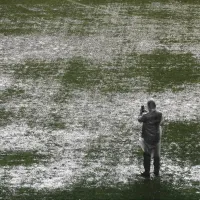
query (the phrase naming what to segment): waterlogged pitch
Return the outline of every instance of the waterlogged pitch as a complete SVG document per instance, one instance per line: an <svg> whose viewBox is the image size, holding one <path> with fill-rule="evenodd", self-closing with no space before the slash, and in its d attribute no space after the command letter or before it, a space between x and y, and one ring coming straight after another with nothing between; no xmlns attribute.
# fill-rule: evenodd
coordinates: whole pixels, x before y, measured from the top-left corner
<svg viewBox="0 0 200 200"><path fill-rule="evenodd" d="M126 1L48 0L7 1L1 0L0 5L0 135L0 199L51 199L55 200L68 199L101 199L166 200L171 199L196 200L200 199L200 98L200 4L196 1L153 1L144 0ZM156 101L158 110L163 113L164 119L162 142L161 177L144 180L139 175L143 169L142 152L138 143L142 125L137 122L140 106L146 103L151 97Z"/></svg>

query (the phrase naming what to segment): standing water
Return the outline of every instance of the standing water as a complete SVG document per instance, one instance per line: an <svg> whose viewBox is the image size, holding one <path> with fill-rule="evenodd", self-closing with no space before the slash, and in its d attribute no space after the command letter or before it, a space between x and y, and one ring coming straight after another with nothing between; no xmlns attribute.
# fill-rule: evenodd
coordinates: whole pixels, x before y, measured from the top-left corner
<svg viewBox="0 0 200 200"><path fill-rule="evenodd" d="M0 7L0 144L0 199L113 199L154 199L158 200L171 199L196 200L200 199L200 126L199 122L200 116L200 5L197 1L158 1L154 2L146 0L122 1L55 0L43 1L38 0L16 1L12 0L8 1L0 0ZM138 144L141 129L141 125L137 122L140 106L146 103L150 98L154 98L158 108L163 114L164 120L162 143L161 178L142 179L138 175L143 170L142 161L142 152Z"/></svg>

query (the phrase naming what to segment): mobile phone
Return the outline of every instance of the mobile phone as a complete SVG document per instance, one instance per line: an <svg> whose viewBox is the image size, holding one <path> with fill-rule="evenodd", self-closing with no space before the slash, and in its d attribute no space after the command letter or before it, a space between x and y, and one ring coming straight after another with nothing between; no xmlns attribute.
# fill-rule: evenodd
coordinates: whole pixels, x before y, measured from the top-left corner
<svg viewBox="0 0 200 200"><path fill-rule="evenodd" d="M145 111L144 106L143 104L141 107L141 112L143 113Z"/></svg>

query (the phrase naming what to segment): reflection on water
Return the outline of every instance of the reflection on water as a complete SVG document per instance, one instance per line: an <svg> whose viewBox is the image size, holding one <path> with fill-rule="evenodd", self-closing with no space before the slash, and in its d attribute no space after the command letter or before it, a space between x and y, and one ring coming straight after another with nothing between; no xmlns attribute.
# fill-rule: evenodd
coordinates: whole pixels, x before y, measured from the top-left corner
<svg viewBox="0 0 200 200"><path fill-rule="evenodd" d="M199 83L199 28L198 21L200 14L198 5L173 2L169 3L129 3L125 4L117 3L85 4L82 0L77 3L70 1L62 5L38 4L0 4L1 14L0 47L1 51L0 58L1 63L0 86L0 119L1 143L0 147L3 157L10 160L2 160L0 174L4 197L8 188L26 187L25 192L16 190L16 195L35 194L35 189L39 190L37 194L42 198L69 195L77 199L89 195L95 198L97 194L105 200L110 194L110 199L128 199L130 194L139 199L145 199L147 194L153 199L162 199L166 194L168 199L197 199L200 190L199 185L199 138L199 96L200 92ZM152 97L157 101L158 109L162 111L165 118L162 155L162 175L160 179L143 180L138 175L142 169L142 153L138 145L138 140L141 127L136 120L140 106ZM39 191L45 188L50 189L50 193L43 193ZM70 190L58 191L65 188ZM14 162L19 158L20 162Z"/></svg>

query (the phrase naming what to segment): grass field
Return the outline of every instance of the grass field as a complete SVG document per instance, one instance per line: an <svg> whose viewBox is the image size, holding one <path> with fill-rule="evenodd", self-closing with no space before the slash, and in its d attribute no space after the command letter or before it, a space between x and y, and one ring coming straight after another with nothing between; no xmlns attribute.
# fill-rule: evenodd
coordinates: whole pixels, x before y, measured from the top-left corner
<svg viewBox="0 0 200 200"><path fill-rule="evenodd" d="M131 1L109 0L93 1L83 0L76 1L68 0L30 0L8 1L0 0L0 138L0 199L19 200L46 199L50 200L73 199L91 199L176 200L200 200L200 138L199 110L200 100L200 39L200 5L198 1L161 1L137 0ZM155 99L158 109L163 113L164 119L162 143L161 178L156 178L152 175L150 180L144 180L139 175L143 169L142 162L142 152L138 144L142 124L136 122L140 107L151 98Z"/></svg>

